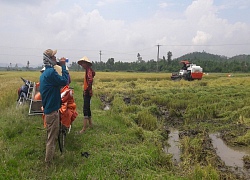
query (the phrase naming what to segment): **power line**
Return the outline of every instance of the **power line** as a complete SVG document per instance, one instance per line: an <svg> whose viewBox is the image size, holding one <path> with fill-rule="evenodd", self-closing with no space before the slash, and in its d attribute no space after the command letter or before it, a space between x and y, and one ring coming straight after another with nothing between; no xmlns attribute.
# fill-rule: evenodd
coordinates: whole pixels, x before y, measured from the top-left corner
<svg viewBox="0 0 250 180"><path fill-rule="evenodd" d="M177 44L165 45L161 45L164 46L237 46L250 45L250 43L242 43L240 44L214 44L200 45L186 44Z"/></svg>
<svg viewBox="0 0 250 180"><path fill-rule="evenodd" d="M186 44L170 44L160 45L163 46L235 46L250 45L250 43L234 43L230 44L210 44L202 45ZM40 50L45 48L26 47L10 46L6 46L0 45L0 48L8 48L25 49L35 49ZM80 49L72 48L70 49L66 48L68 49L63 48L63 49L60 48L60 50L72 50L87 51L97 51L99 50L91 49ZM153 48L151 47L147 48L146 48L138 50L137 51L142 51ZM117 53L125 53L123 52L117 52L109 50L104 50L107 51ZM131 51L133 52L124 52L127 53L132 53L137 52L135 51Z"/></svg>
<svg viewBox="0 0 250 180"><path fill-rule="evenodd" d="M95 55L92 55L93 59L98 59L98 54L97 54L99 51L99 55L100 61L101 61L104 56L103 52L105 53L105 57L110 56L115 56L119 54L130 56L135 56L139 51L142 56L146 55L149 56L149 52L149 51L146 50L152 49L152 53L154 47L156 46L152 46L147 48L146 48L128 52L123 51L123 52L112 51L110 50L106 50L82 49L76 48L64 49L58 48L58 50L63 51L73 51L76 53L84 51L88 52L93 51ZM39 52L39 56L34 50L44 51L39 47L28 47L8 46L0 45L1 50L2 48L2 53L0 53L0 56L6 56L26 58L29 57L33 57L37 58L38 57L40 58L42 55L41 56ZM160 46L177 47L207 47L230 46L249 46L250 44L250 43L233 43L229 44L209 44L203 45L183 44L174 44L156 45L158 49L157 50L157 72L159 67L158 66ZM28 50L32 49L33 50L33 54L29 53L31 51L27 52L24 50ZM76 57L76 54L71 57L72 58L78 58L80 57ZM119 57L119 59L123 60L123 57ZM131 58L132 57L124 59L124 60L131 59ZM141 52L144 50L144 55ZM150 57L151 56L153 55L150 53ZM15 53L12 52L16 51L15 52Z"/></svg>

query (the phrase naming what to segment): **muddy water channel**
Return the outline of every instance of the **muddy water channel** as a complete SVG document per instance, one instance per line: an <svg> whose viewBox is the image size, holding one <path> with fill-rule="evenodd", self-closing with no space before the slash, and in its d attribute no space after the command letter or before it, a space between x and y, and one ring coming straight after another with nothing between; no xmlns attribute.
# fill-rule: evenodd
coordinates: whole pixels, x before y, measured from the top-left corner
<svg viewBox="0 0 250 180"><path fill-rule="evenodd" d="M169 154L172 154L173 156L173 160L175 163L179 163L180 161L180 154L181 154L179 146L179 131L175 129L171 129L170 132L168 142L169 146L164 147L164 151Z"/></svg>
<svg viewBox="0 0 250 180"><path fill-rule="evenodd" d="M212 140L213 147L215 148L217 154L221 159L221 160L225 162L225 165L231 167L232 171L243 174L246 177L250 179L250 169L246 169L244 166L243 157L247 155L250 155L250 150L249 148L239 147L231 147L227 146L221 138L219 138L219 133L214 133L216 134L210 134L209 136Z"/></svg>
<svg viewBox="0 0 250 180"><path fill-rule="evenodd" d="M243 156L248 155L250 155L250 149L245 148L241 148L231 147L227 146L221 138L219 138L219 134L217 133L213 134L211 134L208 136L212 139L212 143L215 149L218 156L224 161L227 166L238 167L243 168L244 166L243 160Z"/></svg>
<svg viewBox="0 0 250 180"><path fill-rule="evenodd" d="M217 155L225 164L234 173L244 177L247 179L250 179L250 169L246 169L244 166L243 157L247 155L250 155L250 149L248 148L234 147L230 147L225 144L223 140L219 137L219 133L215 133L213 134L209 134L209 138L211 139L212 145L215 150ZM164 147L164 151L169 154L173 154L173 162L176 164L180 163L181 161L180 157L181 153L179 139L179 131L176 129L170 129L170 131L168 141L169 146Z"/></svg>

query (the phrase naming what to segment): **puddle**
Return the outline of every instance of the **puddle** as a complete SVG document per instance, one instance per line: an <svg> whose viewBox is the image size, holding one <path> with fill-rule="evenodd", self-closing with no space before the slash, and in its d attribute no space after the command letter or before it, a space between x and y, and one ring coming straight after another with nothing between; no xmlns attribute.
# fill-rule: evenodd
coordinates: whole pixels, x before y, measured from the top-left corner
<svg viewBox="0 0 250 180"><path fill-rule="evenodd" d="M109 105L105 105L104 109L102 109L106 111L110 110L110 106Z"/></svg>
<svg viewBox="0 0 250 180"><path fill-rule="evenodd" d="M103 110L106 111L110 110L111 106L110 105L110 102L112 101L108 100L107 96L103 95L102 96L101 94L100 99L104 106Z"/></svg>
<svg viewBox="0 0 250 180"><path fill-rule="evenodd" d="M212 144L215 149L217 154L225 164L227 166L239 177L245 177L242 179L250 179L250 169L248 169L244 168L243 156L248 155L250 155L250 148L236 147L231 147L227 146L221 138L219 138L219 133L214 133L216 134L210 134L209 136L212 140ZM175 129L170 129L170 131L168 141L169 146L165 146L164 148L164 152L168 154L172 154L173 156L173 161L176 165L177 164L181 162L180 155L181 155L181 151L179 147L179 131Z"/></svg>
<svg viewBox="0 0 250 180"><path fill-rule="evenodd" d="M218 133L216 134L210 134L209 136L212 140L213 147L214 147L218 156L220 157L222 161L224 161L226 166L231 167L232 171L233 171L237 174L241 175L247 179L250 179L250 169L248 169L244 168L243 156L248 155L250 155L250 150L249 148L235 147L231 147L227 146L221 138L219 138L219 134Z"/></svg>
<svg viewBox="0 0 250 180"><path fill-rule="evenodd" d="M181 161L180 158L180 154L181 154L179 146L179 131L174 129L171 129L170 132L168 140L168 144L170 145L169 147L167 146L164 147L164 151L169 154L172 154L173 156L173 158L174 162L179 163Z"/></svg>
<svg viewBox="0 0 250 180"><path fill-rule="evenodd" d="M212 143L215 149L218 156L224 161L227 166L238 167L242 168L244 167L243 156L248 155L250 155L250 150L246 148L241 148L231 147L227 146L221 138L219 138L219 134L211 134L208 136L212 139Z"/></svg>

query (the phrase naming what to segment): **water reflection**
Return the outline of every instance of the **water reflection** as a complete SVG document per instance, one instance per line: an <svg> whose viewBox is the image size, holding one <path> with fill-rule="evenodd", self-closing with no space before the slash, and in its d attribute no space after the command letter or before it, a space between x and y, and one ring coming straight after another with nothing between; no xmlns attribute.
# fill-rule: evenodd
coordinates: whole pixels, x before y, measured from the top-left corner
<svg viewBox="0 0 250 180"><path fill-rule="evenodd" d="M110 110L110 106L108 105L106 105L103 110L107 111Z"/></svg>
<svg viewBox="0 0 250 180"><path fill-rule="evenodd" d="M227 166L238 167L244 168L243 157L244 155L248 155L250 154L249 150L242 148L240 148L228 147L220 137L219 139L219 134L211 134L208 136L212 139L212 143L214 147L216 150L217 155L224 161Z"/></svg>
<svg viewBox="0 0 250 180"><path fill-rule="evenodd" d="M165 152L173 155L173 160L177 163L181 162L180 161L180 155L181 151L180 153L179 142L179 131L174 129L171 129L170 132L168 140L168 144L171 146L165 147L164 146L164 150Z"/></svg>

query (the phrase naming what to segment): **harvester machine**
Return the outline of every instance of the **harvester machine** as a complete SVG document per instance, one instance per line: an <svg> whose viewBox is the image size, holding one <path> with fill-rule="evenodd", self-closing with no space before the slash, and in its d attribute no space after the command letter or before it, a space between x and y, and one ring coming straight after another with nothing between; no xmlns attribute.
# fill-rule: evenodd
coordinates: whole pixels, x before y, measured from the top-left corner
<svg viewBox="0 0 250 180"><path fill-rule="evenodd" d="M197 80L201 80L203 75L203 69L199 66L198 66L195 64L188 62L190 61L184 60L183 61L179 62L183 64L183 67L179 70L181 71L172 73L171 78L173 80L180 80L182 79L190 81L197 79Z"/></svg>

